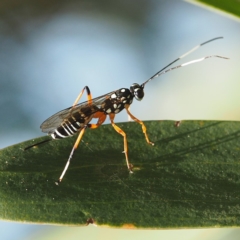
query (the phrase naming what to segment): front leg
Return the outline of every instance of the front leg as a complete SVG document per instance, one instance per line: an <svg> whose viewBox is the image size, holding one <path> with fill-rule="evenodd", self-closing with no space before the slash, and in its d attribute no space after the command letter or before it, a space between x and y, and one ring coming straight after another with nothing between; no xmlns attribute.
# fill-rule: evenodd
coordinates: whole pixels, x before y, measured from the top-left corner
<svg viewBox="0 0 240 240"><path fill-rule="evenodd" d="M130 113L129 108L128 110L129 106L130 105L125 105L125 108L129 116L136 122L140 124L141 124L143 133L144 133L147 143L152 145L153 147L154 143L149 140L147 133L147 129L143 122L142 121L138 119Z"/></svg>

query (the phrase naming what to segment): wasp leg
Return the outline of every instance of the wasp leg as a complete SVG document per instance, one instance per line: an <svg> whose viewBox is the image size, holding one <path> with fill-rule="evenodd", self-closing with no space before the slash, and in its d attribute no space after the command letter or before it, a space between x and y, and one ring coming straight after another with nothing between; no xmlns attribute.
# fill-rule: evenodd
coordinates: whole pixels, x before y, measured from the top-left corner
<svg viewBox="0 0 240 240"><path fill-rule="evenodd" d="M83 128L82 128L74 145L72 149L66 164L64 169L60 177L57 182L54 183L57 185L62 181L62 180L69 166L70 162L71 159L75 150L77 149L82 138L84 133L87 126L87 125Z"/></svg>
<svg viewBox="0 0 240 240"><path fill-rule="evenodd" d="M64 169L58 181L54 183L57 185L61 182L69 166L70 162L71 159L75 150L77 149L82 138L86 128L96 128L100 126L105 120L106 119L106 115L103 113L97 113L93 116L96 118L98 118L98 120L97 124L88 124L81 130L77 139L73 147L66 164Z"/></svg>
<svg viewBox="0 0 240 240"><path fill-rule="evenodd" d="M116 132L117 132L123 136L124 142L124 150L126 161L127 166L130 172L131 174L132 172L132 168L129 163L128 156L128 149L127 140L126 133L115 124L113 120L114 120L115 114L111 113L110 112L109 116L111 123Z"/></svg>
<svg viewBox="0 0 240 240"><path fill-rule="evenodd" d="M88 128L96 128L103 124L103 123L106 119L106 114L105 114L102 112L98 112L94 114L93 118L98 118L98 120L96 124L87 124Z"/></svg>
<svg viewBox="0 0 240 240"><path fill-rule="evenodd" d="M155 144L151 142L148 137L147 133L147 129L143 122L142 121L138 119L130 113L129 108L128 110L129 106L128 104L126 107L125 105L125 108L128 114L133 120L142 125L142 130L145 136L146 140L148 144L154 145Z"/></svg>
<svg viewBox="0 0 240 240"><path fill-rule="evenodd" d="M87 99L89 104L93 103L92 102L92 96L90 90L88 86L85 86L80 93L74 102L72 107L75 107L76 105L79 101L83 94L85 89L86 89L87 93Z"/></svg>

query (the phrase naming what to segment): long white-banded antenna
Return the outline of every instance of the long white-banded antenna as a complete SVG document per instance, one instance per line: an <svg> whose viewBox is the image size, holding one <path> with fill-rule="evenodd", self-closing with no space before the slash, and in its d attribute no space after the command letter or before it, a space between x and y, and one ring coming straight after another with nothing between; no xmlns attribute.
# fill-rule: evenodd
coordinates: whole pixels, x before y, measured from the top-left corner
<svg viewBox="0 0 240 240"><path fill-rule="evenodd" d="M175 67L167 70L168 71L163 71L174 63L190 54L195 51L202 46L206 44L215 40L221 39L224 37L217 37L212 39L211 39L202 43L198 45L193 48L176 59L167 65L159 71L146 81L142 84L142 87L144 87L146 83L147 83L153 79L160 76L161 75L164 73L165 73L174 69L182 67L193 63L201 61L207 58L213 57L217 57L227 59L229 58L213 55L215 56L209 56L199 59L188 62ZM162 74L160 74L161 72Z"/></svg>
<svg viewBox="0 0 240 240"><path fill-rule="evenodd" d="M215 55L211 55L213 56L208 56L193 60L182 64L168 69L163 71L161 71L157 73L152 77L144 83L141 85L143 86L149 81L155 78L159 77L159 76L164 74L175 69L186 66L192 64L203 61L203 60L214 57L226 59L230 59L229 58L221 56Z"/></svg>

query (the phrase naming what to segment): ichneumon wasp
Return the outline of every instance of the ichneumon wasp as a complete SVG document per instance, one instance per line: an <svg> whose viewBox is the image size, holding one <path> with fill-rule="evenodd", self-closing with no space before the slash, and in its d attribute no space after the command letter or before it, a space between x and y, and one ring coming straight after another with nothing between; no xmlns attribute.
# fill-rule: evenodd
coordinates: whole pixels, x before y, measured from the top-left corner
<svg viewBox="0 0 240 240"><path fill-rule="evenodd" d="M143 122L130 113L129 108L132 103L134 98L139 101L143 99L144 95L144 88L147 83L157 77L175 69L189 65L198 62L202 61L208 58L215 57L226 59L228 58L216 55L206 56L202 58L190 61L168 69L169 66L188 55L202 46L215 40L223 38L224 37L218 37L209 40L198 45L173 61L163 68L142 84L133 83L130 88L124 88L108 93L96 98L92 98L90 90L88 86L85 86L74 102L72 106L55 114L43 122L40 127L42 131L49 134L52 138L32 145L25 148L25 150L40 144L56 139L60 139L72 136L79 131L79 134L71 151L64 169L56 184L59 184L62 180L67 170L74 152L77 148L87 128L96 128L102 125L108 115L111 123L116 132L123 136L124 144L124 150L126 162L129 171L132 173L132 166L129 162L128 155L128 151L127 138L125 132L117 126L114 122L115 115L125 109L130 117L132 119L141 125L147 144L154 145L149 139L147 134L147 130ZM78 103L86 89L87 95L87 101L82 103ZM93 118L97 118L97 124L92 124L90 123Z"/></svg>

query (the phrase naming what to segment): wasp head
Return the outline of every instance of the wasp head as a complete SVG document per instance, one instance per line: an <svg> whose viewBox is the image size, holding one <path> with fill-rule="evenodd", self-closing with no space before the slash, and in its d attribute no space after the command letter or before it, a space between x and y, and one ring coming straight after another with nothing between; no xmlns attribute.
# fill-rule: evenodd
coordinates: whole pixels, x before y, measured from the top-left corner
<svg viewBox="0 0 240 240"><path fill-rule="evenodd" d="M133 96L139 101L141 101L143 99L144 95L143 86L140 85L136 83L135 83L131 85L130 90Z"/></svg>

